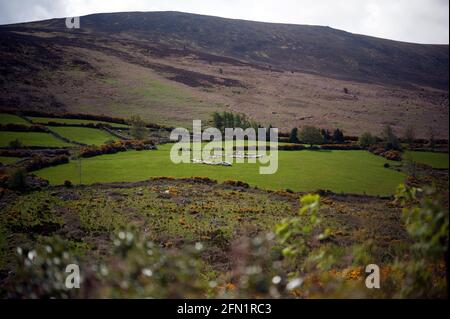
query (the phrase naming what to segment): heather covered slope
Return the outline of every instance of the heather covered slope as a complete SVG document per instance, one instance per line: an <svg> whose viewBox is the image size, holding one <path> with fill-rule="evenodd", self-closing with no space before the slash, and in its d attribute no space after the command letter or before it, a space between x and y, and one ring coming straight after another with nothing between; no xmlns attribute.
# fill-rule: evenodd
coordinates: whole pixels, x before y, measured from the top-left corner
<svg viewBox="0 0 450 319"><path fill-rule="evenodd" d="M208 120L212 112L225 110L242 113L261 123L274 125L285 131L295 126L313 125L331 128L339 127L352 136L367 131L379 134L388 123L400 134L410 125L415 126L418 136L427 137L432 128L436 137L448 138L448 46L421 45L404 43L356 35L325 27L272 24L226 19L173 12L151 13L125 13L92 15L81 18L81 30L67 30L63 19L0 27L0 107L103 114L121 117L137 114L150 121L164 124L188 126L195 119Z"/></svg>
<svg viewBox="0 0 450 319"><path fill-rule="evenodd" d="M322 26L278 24L229 19L175 12L131 12L129 13L99 14L83 17L82 28L94 33L99 32L111 35L133 35L137 38L168 44L174 47L186 47L273 66L287 70L294 70L353 80L372 81L380 83L416 84L444 89L448 87L448 63L449 53L447 45L426 45L398 42L350 33ZM51 29L60 29L65 27L65 20L55 19L38 25Z"/></svg>

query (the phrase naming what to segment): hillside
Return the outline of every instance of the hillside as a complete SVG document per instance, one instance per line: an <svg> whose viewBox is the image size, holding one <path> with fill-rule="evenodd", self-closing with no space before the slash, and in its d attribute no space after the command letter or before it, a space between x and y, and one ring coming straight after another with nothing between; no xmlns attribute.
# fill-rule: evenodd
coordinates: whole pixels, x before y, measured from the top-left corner
<svg viewBox="0 0 450 319"><path fill-rule="evenodd" d="M59 19L0 27L0 107L103 113L118 116L128 116L132 113L170 125L188 125L193 118L208 119L211 112L226 109L243 113L263 123L271 123L285 130L306 124L312 124L324 127L340 127L350 134L358 134L365 130L379 132L385 124L391 124L399 133L408 125L415 125L420 135L425 136L432 128L437 136L446 137L448 133L448 46L410 44L358 35L319 26L273 24L220 18L174 12L100 14L81 17L81 30L66 30L64 19Z"/></svg>

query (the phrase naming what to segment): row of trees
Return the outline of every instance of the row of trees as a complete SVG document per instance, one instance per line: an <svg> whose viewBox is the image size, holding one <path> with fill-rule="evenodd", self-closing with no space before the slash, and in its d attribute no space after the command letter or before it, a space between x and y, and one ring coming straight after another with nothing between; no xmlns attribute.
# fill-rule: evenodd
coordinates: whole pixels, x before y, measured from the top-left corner
<svg viewBox="0 0 450 319"><path fill-rule="evenodd" d="M231 112L224 112L220 113L216 112L213 115L213 123L214 127L218 129L224 133L225 128L243 128L241 129L253 128L256 130L262 127L260 124L255 121L248 119L245 115L239 114L235 114ZM272 127L270 125L269 129Z"/></svg>
<svg viewBox="0 0 450 319"><path fill-rule="evenodd" d="M334 143L345 143L345 136L341 130L337 129L332 133L328 130L324 129L320 129L312 126L306 126L299 132L298 128L293 128L290 133L289 142L292 143L301 143L310 144L310 146L323 144Z"/></svg>
<svg viewBox="0 0 450 319"><path fill-rule="evenodd" d="M413 126L408 126L405 130L403 137L400 139L394 132L391 126L387 125L384 129L381 139L372 134L367 132L362 134L359 138L359 145L364 148L368 148L381 142L382 142L387 150L391 150L402 151L402 141L410 148L416 143L416 135L415 130ZM436 141L433 130L430 129L428 141L428 146L433 149L434 149L436 145Z"/></svg>
<svg viewBox="0 0 450 319"><path fill-rule="evenodd" d="M290 133L288 140L289 143L302 143L311 145L332 144L344 144L346 139L342 130L336 129L332 132L327 129L322 129L312 126L306 126L301 129L293 128ZM381 139L367 132L362 134L357 141L362 148L368 148L373 145L384 142L386 150L391 150L402 151L401 141L407 144L411 147L415 142L416 138L415 130L413 126L408 126L401 140L394 132L391 126L387 125L384 129ZM241 129L253 128L256 130L264 126L254 121L250 120L244 115L227 112L219 113L217 112L213 114L213 125L224 133L225 128L243 128ZM431 148L435 147L436 142L433 131L430 128L430 134L428 143ZM269 139L272 125L267 128L267 139Z"/></svg>

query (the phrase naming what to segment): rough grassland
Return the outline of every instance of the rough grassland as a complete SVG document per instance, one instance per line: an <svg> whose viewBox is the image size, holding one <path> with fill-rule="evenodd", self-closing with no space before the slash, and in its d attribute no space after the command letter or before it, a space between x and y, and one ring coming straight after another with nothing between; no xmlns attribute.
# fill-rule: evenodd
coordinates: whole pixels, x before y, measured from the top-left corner
<svg viewBox="0 0 450 319"><path fill-rule="evenodd" d="M12 141L17 139L25 146L30 146L53 147L67 147L74 146L70 144L58 139L50 134L46 133L41 133L31 132L33 133L25 132L0 132L0 147L6 147Z"/></svg>
<svg viewBox="0 0 450 319"><path fill-rule="evenodd" d="M411 156L414 161L419 163L428 165L434 168L448 169L449 167L449 154L447 153L442 153L424 152L415 151L411 152L407 152L407 155Z"/></svg>
<svg viewBox="0 0 450 319"><path fill-rule="evenodd" d="M100 145L105 143L111 140L118 140L118 138L102 130L90 128L70 127L51 127L50 129L55 132L64 137L70 140L88 145Z"/></svg>
<svg viewBox="0 0 450 319"><path fill-rule="evenodd" d="M170 145L162 146L159 151L128 152L82 160L82 183L87 184L113 182L124 182L140 181L159 176L176 177L206 176L219 181L230 180L239 180L261 188L275 190L290 189L294 191L312 191L322 189L330 190L339 193L347 193L379 195L393 194L396 187L404 180L404 174L383 167L386 160L364 151L321 151L279 152L279 168L277 173L273 175L259 175L259 164L234 164L233 167L213 166L198 164L185 164L175 165L170 160ZM51 184L62 184L66 179L79 184L79 165L76 161L71 163L38 171L37 175L50 180Z"/></svg>
<svg viewBox="0 0 450 319"><path fill-rule="evenodd" d="M15 115L3 113L0 113L0 124L4 125L7 124L14 124L29 125L29 123L25 120Z"/></svg>
<svg viewBox="0 0 450 319"><path fill-rule="evenodd" d="M3 242L3 256L0 260L0 269L10 269L14 258L14 253L17 246L26 248L45 243L47 236L60 235L72 254L84 256L91 262L111 254L112 244L111 236L124 229L132 227L166 247L200 241L206 244L205 261L219 271L226 271L230 265L230 256L226 251L241 236L254 236L269 231L284 218L296 215L299 207L298 194L270 193L259 190L234 188L225 185L174 180L155 180L136 184L123 184L119 187L97 186L69 189L61 187L28 194L12 199L2 212L4 217L0 221L0 236L9 240ZM335 230L333 245L339 246L343 256L352 249L351 245L364 243L370 238L377 245L366 251L376 259L390 260L404 255L398 250L405 245L405 233L398 211L382 199L336 195L322 198L326 207L323 211L324 221ZM352 261L344 258L338 267L347 267Z"/></svg>
<svg viewBox="0 0 450 319"><path fill-rule="evenodd" d="M78 119L68 119L56 118L34 117L29 117L29 118L33 123L44 124L48 124L49 122L60 123L69 125L74 124L76 125L81 124L105 124L109 125L113 127L122 128L126 128L129 126L123 124L113 123L101 121L86 120Z"/></svg>

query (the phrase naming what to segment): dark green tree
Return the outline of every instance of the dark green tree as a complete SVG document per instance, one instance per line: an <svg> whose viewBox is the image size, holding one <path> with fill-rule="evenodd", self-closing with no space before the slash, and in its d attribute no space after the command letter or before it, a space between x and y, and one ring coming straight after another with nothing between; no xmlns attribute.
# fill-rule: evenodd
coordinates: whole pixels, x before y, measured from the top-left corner
<svg viewBox="0 0 450 319"><path fill-rule="evenodd" d="M343 132L341 130L337 129L336 129L333 134L333 135L332 139L334 143L343 143L345 142L345 138Z"/></svg>
<svg viewBox="0 0 450 319"><path fill-rule="evenodd" d="M309 126L305 126L301 131L300 135L300 139L302 143L309 144L311 148L314 144L318 145L323 144L323 138L320 129L315 127Z"/></svg>
<svg viewBox="0 0 450 319"><path fill-rule="evenodd" d="M293 128L290 133L289 142L292 143L299 143L298 132L298 128Z"/></svg>
<svg viewBox="0 0 450 319"><path fill-rule="evenodd" d="M387 125L384 130L384 138L387 151L388 150L396 150L400 151L401 150L401 146L399 141L392 128L390 125Z"/></svg>

